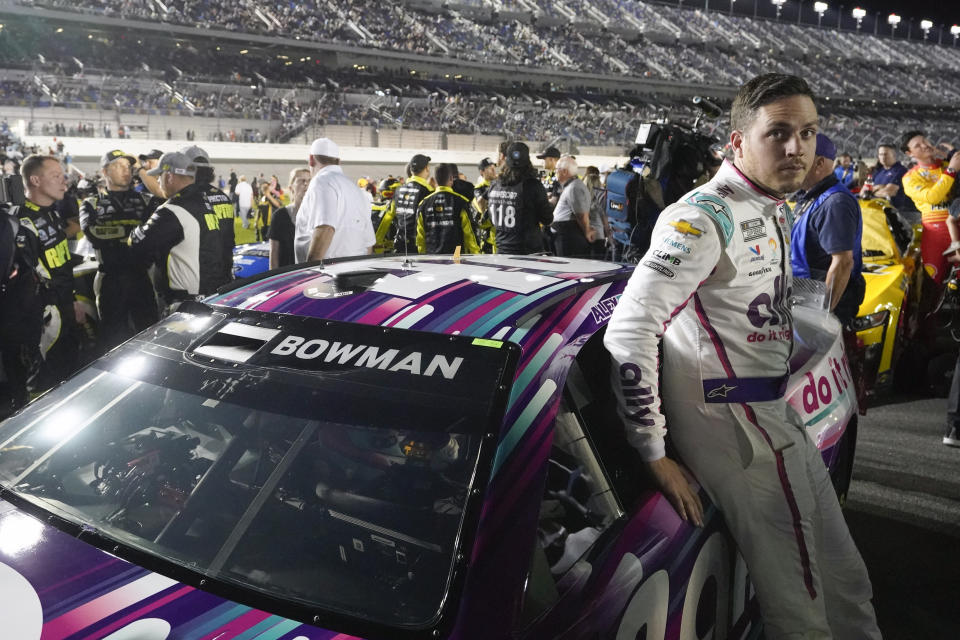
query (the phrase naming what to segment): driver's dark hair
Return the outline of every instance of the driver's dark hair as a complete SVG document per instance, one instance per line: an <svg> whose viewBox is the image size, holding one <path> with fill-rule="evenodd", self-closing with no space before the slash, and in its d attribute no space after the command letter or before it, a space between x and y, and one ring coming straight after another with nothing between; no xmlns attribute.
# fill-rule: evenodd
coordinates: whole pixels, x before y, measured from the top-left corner
<svg viewBox="0 0 960 640"><path fill-rule="evenodd" d="M779 99L797 96L808 96L811 100L816 101L815 95L805 80L797 76L778 73L768 73L753 78L741 86L731 108L731 129L739 131L745 131L753 121L758 110L762 107Z"/></svg>
<svg viewBox="0 0 960 640"><path fill-rule="evenodd" d="M903 133L900 138L900 149L905 153L909 152L908 144L914 137L921 136L926 136L925 132L921 130L910 130Z"/></svg>

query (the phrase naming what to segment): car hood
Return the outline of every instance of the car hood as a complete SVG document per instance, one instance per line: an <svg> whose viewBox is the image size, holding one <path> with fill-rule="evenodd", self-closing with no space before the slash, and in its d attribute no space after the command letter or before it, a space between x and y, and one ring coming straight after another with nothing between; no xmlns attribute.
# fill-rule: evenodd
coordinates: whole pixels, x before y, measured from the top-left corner
<svg viewBox="0 0 960 640"><path fill-rule="evenodd" d="M3 621L4 637L29 639L58 640L70 637L95 637L107 640L164 640L168 638L256 638L260 640L350 640L354 637L295 621L219 597L211 593L125 561L63 532L19 510L9 502L0 501L0 591L4 596L0 601L0 617Z"/></svg>

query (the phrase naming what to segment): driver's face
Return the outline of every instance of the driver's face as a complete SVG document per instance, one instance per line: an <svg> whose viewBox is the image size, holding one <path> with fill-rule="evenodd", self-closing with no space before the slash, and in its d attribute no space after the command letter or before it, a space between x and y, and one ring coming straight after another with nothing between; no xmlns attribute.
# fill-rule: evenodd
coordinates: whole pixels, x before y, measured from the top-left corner
<svg viewBox="0 0 960 640"><path fill-rule="evenodd" d="M908 154L915 160L921 163L928 164L932 163L936 155L936 149L925 136L920 135L912 137L907 144Z"/></svg>
<svg viewBox="0 0 960 640"><path fill-rule="evenodd" d="M804 95L784 97L760 107L745 130L732 132L731 137L735 164L749 179L772 195L782 198L786 194L797 190L812 166L814 158L818 125L818 115L812 99Z"/></svg>

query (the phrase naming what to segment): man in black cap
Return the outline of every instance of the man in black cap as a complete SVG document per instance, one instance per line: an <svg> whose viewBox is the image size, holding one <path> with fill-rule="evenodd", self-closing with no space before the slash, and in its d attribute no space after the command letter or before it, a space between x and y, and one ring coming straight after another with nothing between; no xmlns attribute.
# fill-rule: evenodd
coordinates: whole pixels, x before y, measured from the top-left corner
<svg viewBox="0 0 960 640"><path fill-rule="evenodd" d="M557 179L556 170L557 164L561 155L559 149L553 146L548 146L541 154L537 155L537 159L542 159L544 163L544 171L540 173L541 182L546 190L548 199L551 209L555 208L563 191L563 187ZM544 227L542 232L545 250L556 254L554 243L553 231L551 227Z"/></svg>
<svg viewBox="0 0 960 640"><path fill-rule="evenodd" d="M147 271L149 262L138 258L131 252L127 242L130 232L149 218L163 200L146 193L138 193L132 189L131 183L137 160L120 150L112 150L103 155L101 164L107 189L106 193L85 198L80 208L80 224L85 236L95 249L99 264L94 286L97 307L100 319L97 340L99 352L105 352L157 321L158 313L156 301Z"/></svg>
<svg viewBox="0 0 960 640"><path fill-rule="evenodd" d="M135 190L142 193L151 194L164 200L157 178L152 176L148 176L146 172L156 167L163 152L158 149L152 149L149 153L137 155L139 161L134 167L134 176Z"/></svg>
<svg viewBox="0 0 960 640"><path fill-rule="evenodd" d="M547 189L551 204L555 205L563 188L561 187L556 179L556 165L561 156L559 149L553 146L549 146L540 154L535 157L544 161L544 171L541 177L544 187Z"/></svg>
<svg viewBox="0 0 960 640"><path fill-rule="evenodd" d="M223 271L216 285L218 287L229 282L233 279L233 252L235 245L235 233L234 226L235 210L231 197L212 184L215 178L215 171L205 150L195 145L191 145L180 151L195 162L197 170L196 183L204 193L218 219L222 251L222 263Z"/></svg>
<svg viewBox="0 0 960 640"><path fill-rule="evenodd" d="M491 185L487 195L489 216L494 226L497 252L504 254L528 254L543 251L541 225L549 225L552 221L552 212L546 193L530 160L528 146L520 142L509 145L506 154L506 168L498 179Z"/></svg>
<svg viewBox="0 0 960 640"><path fill-rule="evenodd" d="M218 218L196 180L196 163L181 152L173 152L162 155L157 167L147 173L151 176L159 176L161 189L168 198L153 214L147 222L133 230L128 241L136 254L150 257L156 262L155 287L164 305L164 315L172 313L181 302L214 292L223 271L221 264L222 257Z"/></svg>
<svg viewBox="0 0 960 640"><path fill-rule="evenodd" d="M485 157L478 164L478 170L480 174L480 181L474 185L474 197L471 203L472 215L478 234L478 239L483 253L493 253L495 249L495 233L493 225L487 213L487 196L491 183L496 179L498 168L497 164Z"/></svg>
<svg viewBox="0 0 960 640"><path fill-rule="evenodd" d="M393 211L388 211L384 219L389 224L388 216L395 221L396 234L394 240L395 252L403 254L416 254L418 250L416 245L417 229L417 212L420 202L433 191L433 187L429 184L430 166L431 157L421 154L415 154L409 164L411 174L408 180L397 190L394 200Z"/></svg>

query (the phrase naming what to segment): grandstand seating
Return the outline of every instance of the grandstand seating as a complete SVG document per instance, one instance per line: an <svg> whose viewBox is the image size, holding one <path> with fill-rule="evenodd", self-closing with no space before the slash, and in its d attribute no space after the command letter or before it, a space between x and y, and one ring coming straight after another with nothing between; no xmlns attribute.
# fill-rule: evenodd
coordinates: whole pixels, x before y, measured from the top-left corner
<svg viewBox="0 0 960 640"><path fill-rule="evenodd" d="M338 82L320 88L301 60L252 58L226 51L211 65L204 47L218 30L324 42L504 65L503 83L509 84L509 67L553 69L614 77L622 75L706 87L733 87L764 70L794 73L806 77L818 93L833 100L823 108L827 129L857 153L870 153L878 140L889 139L908 122L946 135L960 128L954 113L901 108L905 103L955 104L960 95L960 50L937 45L663 4L609 0L571 0L560 5L549 0L463 0L442 4L428 0L406 0L388 4L363 0L259 0L241 3L218 0L132 3L124 0L21 0L19 6L201 27L198 37L155 43L118 39L98 45L95 35L82 51L80 74L71 68L73 46L26 34L21 46L0 54L0 63L31 70L29 83L0 85L0 101L43 106L54 95L58 104L93 105L114 110L122 120L124 112L189 113L195 117L242 118L254 121L262 139L281 139L322 123L360 123L379 128L429 129L464 135L498 133L545 141L563 136L582 144L628 145L638 123L665 111L669 117L690 120L696 115L674 96L579 94L590 103L581 109L575 87L523 87L513 92L470 85L449 87L442 101L423 97L437 89L428 82L407 84L389 100L380 100L382 80L360 78L360 87L346 87ZM295 92L284 94L280 90L252 92L244 82L258 77ZM121 66L125 79L103 83L101 71ZM926 68L933 52L954 72ZM855 112L843 108L842 101L855 101Z"/></svg>

